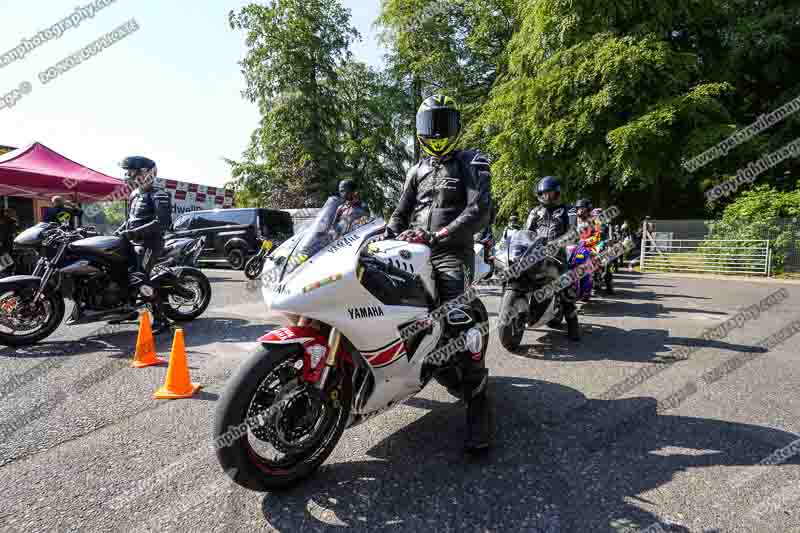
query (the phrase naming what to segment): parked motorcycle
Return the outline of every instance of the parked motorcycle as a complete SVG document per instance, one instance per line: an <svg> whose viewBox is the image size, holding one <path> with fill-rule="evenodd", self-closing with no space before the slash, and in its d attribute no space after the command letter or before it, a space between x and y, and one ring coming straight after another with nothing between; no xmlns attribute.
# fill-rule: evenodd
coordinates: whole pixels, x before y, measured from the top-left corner
<svg viewBox="0 0 800 533"><path fill-rule="evenodd" d="M563 312L557 290L539 301L534 297L537 291L557 282L560 275L558 264L564 264L558 257L549 256L504 283L503 296L500 308L501 324L499 330L500 343L511 352L518 348L527 327L543 324L553 328L559 327L563 319ZM529 254L546 244L546 240L537 237L535 233L527 230L518 230L508 245L508 268L512 268Z"/></svg>
<svg viewBox="0 0 800 533"><path fill-rule="evenodd" d="M385 230L385 221L372 217L342 236L332 229L340 199L331 197L309 228L281 244L265 261L262 290L270 322L286 325L259 338L260 346L229 381L219 401L213 430L219 464L237 484L253 490L274 490L288 487L313 473L333 451L345 430L407 400L434 378L458 396L461 383L449 345L443 349L446 316L426 315L439 305L428 245L392 240L376 240ZM486 354L488 333L474 326L464 337L467 351ZM488 321L488 313L477 297L470 304L479 324ZM450 309L451 321L464 317L461 309Z"/></svg>
<svg viewBox="0 0 800 533"><path fill-rule="evenodd" d="M249 259L246 264L244 271L247 278L253 280L257 279L263 270L266 258L273 247L273 242L269 240L263 240L258 253Z"/></svg>
<svg viewBox="0 0 800 533"><path fill-rule="evenodd" d="M131 280L129 276L129 256L135 252L131 243L122 237L102 236L85 237L86 229L72 230L53 224L41 223L21 233L14 241L15 246L39 249L40 260L35 271L41 275L7 277L0 281L0 345L20 346L33 344L49 336L57 329L63 318L65 310L65 298L71 299L82 312L70 325L93 322L123 320L143 307L152 305L158 293L164 313L170 318L177 321L193 320L202 314L210 303L211 289L209 281L201 271L190 267L169 267L153 273L152 280L142 279Z"/></svg>

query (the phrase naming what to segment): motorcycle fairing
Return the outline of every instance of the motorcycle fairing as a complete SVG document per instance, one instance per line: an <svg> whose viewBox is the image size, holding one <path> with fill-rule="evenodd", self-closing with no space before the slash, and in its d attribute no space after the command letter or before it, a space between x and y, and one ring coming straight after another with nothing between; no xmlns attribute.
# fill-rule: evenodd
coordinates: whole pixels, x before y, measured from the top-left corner
<svg viewBox="0 0 800 533"><path fill-rule="evenodd" d="M257 340L264 344L295 344L293 343L303 344L309 341L316 340L327 346L327 340L318 330L308 327L290 326L271 331L267 333Z"/></svg>
<svg viewBox="0 0 800 533"><path fill-rule="evenodd" d="M384 304L372 295L360 282L357 275L360 251L374 235L381 234L386 222L377 219L327 245L284 278L275 283L264 283L261 289L271 318L284 318L288 315L299 315L318 320L338 329L364 357L376 381L381 384L369 398L361 411L365 413L414 394L422 388L421 378L424 359L436 346L441 335L441 326L437 323L411 358L406 357L405 345L400 336L398 325L412 322L428 313L427 307L397 306ZM268 280L276 278L266 268L263 277ZM385 241L381 245L395 246L404 244ZM288 340L273 336L272 342ZM320 280L337 280L317 285ZM379 311L365 313L361 310Z"/></svg>

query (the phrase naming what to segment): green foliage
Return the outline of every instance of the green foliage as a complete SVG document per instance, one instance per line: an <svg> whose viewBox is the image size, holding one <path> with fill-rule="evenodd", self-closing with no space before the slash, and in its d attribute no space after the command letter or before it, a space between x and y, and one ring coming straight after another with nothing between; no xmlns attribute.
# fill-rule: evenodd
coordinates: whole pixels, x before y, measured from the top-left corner
<svg viewBox="0 0 800 533"><path fill-rule="evenodd" d="M90 217L85 213L82 220L84 225L104 224L113 227L118 227L126 220L125 201L115 201L113 202L102 202L94 204L99 208L94 216Z"/></svg>
<svg viewBox="0 0 800 533"><path fill-rule="evenodd" d="M788 220L800 218L800 182L798 182L794 191L782 192L768 185L761 185L742 193L725 208L722 219L713 225L707 240L762 240L769 239L772 248L774 272L782 273L784 269L787 253L800 245L796 238L797 224ZM706 253L712 253L714 249L708 243L704 248ZM758 247L755 243L750 248Z"/></svg>
<svg viewBox="0 0 800 533"><path fill-rule="evenodd" d="M738 169L800 136L799 112L694 172L685 171L682 164L800 94L800 70L794 67L800 57L800 3L781 0L692 0L633 2L578 0L382 0L378 26L388 51L386 71L378 72L350 58L349 46L358 35L338 0L271 0L265 5L250 5L230 15L231 26L245 31L248 54L242 64L246 82L245 97L258 104L263 119L241 161L231 162L237 185L256 201L287 208L318 204L343 176L356 178L374 209L392 207L408 163L416 110L423 97L441 91L460 103L466 128L459 147L480 149L491 155L499 227L514 213L524 218L536 202L532 187L542 175L561 177L566 201L589 196L596 205L620 205L628 221L650 216L705 217L705 191L735 175ZM788 160L762 175L757 182L786 193L793 186L781 177L799 172L798 160ZM721 211L732 198L716 205Z"/></svg>
<svg viewBox="0 0 800 533"><path fill-rule="evenodd" d="M248 53L242 64L247 87L243 95L259 105L262 118L241 161L229 161L236 184L246 201L279 208L299 208L320 205L327 196L336 192L338 181L347 177L355 179L362 189L364 198L373 209L380 209L399 193L408 159L404 129L395 110L402 109L404 94L396 89L388 78L364 64L352 60L349 45L359 34L350 25L350 13L337 2L318 0L275 0L266 5L250 5L230 15L231 27L246 30Z"/></svg>

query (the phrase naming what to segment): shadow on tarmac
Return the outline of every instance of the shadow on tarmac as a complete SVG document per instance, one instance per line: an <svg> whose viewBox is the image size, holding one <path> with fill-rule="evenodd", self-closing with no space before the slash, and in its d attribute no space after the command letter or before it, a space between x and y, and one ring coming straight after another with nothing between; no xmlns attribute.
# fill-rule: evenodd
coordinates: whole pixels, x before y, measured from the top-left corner
<svg viewBox="0 0 800 533"><path fill-rule="evenodd" d="M582 419L598 410L579 391L556 384L521 378L498 377L490 382L496 413L495 448L482 460L467 460L462 453L464 414L462 404L413 399L406 403L431 411L366 452L375 459L324 465L314 476L287 492L266 494L261 508L270 525L285 531L332 529L426 531L488 531L591 532L608 533L646 528L659 519L631 501L647 502L640 495L672 480L677 473L697 468L754 465L780 447L792 442L797 436L771 428L707 419L657 414L654 398L637 398L600 402L608 412L637 413L637 418L623 427L612 426L598 442L596 432L610 426L607 422ZM662 524L663 531L689 532L688 527ZM590 451L580 443L588 441L601 444ZM545 401L555 407L549 412L543 407ZM381 416L368 423L380 424ZM798 464L796 456L789 463Z"/></svg>
<svg viewBox="0 0 800 533"><path fill-rule="evenodd" d="M702 349L709 348L748 353L767 353L765 348L748 345L730 343L719 340L670 336L669 330L647 328L628 330L611 326L594 324L581 324L582 338L581 342L575 343L568 340L565 329L544 329L528 330L528 332L546 333L530 344L522 344L512 354L523 357L570 362L613 360L631 362L677 362L669 356L673 350L670 346L684 346ZM528 340L529 336L522 341Z"/></svg>

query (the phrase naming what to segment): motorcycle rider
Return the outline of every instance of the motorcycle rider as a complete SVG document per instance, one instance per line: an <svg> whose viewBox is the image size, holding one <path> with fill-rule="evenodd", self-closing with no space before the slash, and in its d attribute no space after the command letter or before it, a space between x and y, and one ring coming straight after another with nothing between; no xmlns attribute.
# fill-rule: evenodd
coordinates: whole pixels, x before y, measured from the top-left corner
<svg viewBox="0 0 800 533"><path fill-rule="evenodd" d="M120 165L126 172L126 184L132 189L136 187L130 195L130 207L127 222L117 230L120 235L143 247L142 257L138 257L135 253L131 253L131 279L134 284L150 279L152 269L163 251L164 241L164 233L170 229L172 222L171 196L166 191L154 188L154 179L157 175L156 163L151 159L140 156L131 156L124 159ZM152 330L154 334L164 332L171 325L160 309L160 302L157 298L152 306L154 318Z"/></svg>
<svg viewBox="0 0 800 533"><path fill-rule="evenodd" d="M576 227L578 224L585 223L591 225L593 228L594 226L591 215L592 207L591 201L587 199L581 199L576 202L575 206L577 217L575 223Z"/></svg>
<svg viewBox="0 0 800 533"><path fill-rule="evenodd" d="M598 207L591 212L591 216L600 236L601 242L600 251L608 247L611 235L609 225L602 222L599 218L604 211ZM604 266L602 274L602 280L606 290L606 294L610 295L614 295L613 282L613 274L610 263Z"/></svg>
<svg viewBox="0 0 800 533"><path fill-rule="evenodd" d="M508 245L516 232L521 229L517 215L511 215L509 221L509 225L505 229L502 236L502 240Z"/></svg>
<svg viewBox="0 0 800 533"><path fill-rule="evenodd" d="M341 235L352 230L356 222L363 217L368 217L370 212L366 205L360 200L355 182L349 179L341 180L338 187L340 197L345 201L337 210L336 218L334 224L337 229L337 233Z"/></svg>
<svg viewBox="0 0 800 533"><path fill-rule="evenodd" d="M471 282L470 272L474 264L473 235L490 224L492 211L489 161L478 152L454 149L461 132L461 116L456 104L450 97L436 94L423 101L416 115L417 138L426 155L408 171L407 179L398 205L391 217L384 237L427 243L431 248L431 258L440 300L444 304L460 296ZM488 371L480 349L476 355L468 349L458 354L466 411L467 432L465 450L471 453L487 450L490 438L490 417L488 399ZM447 322L448 334L454 340L478 325L470 305L448 306Z"/></svg>
<svg viewBox="0 0 800 533"><path fill-rule="evenodd" d="M570 223L568 208L561 200L561 188L559 180L552 176L546 176L539 181L536 192L541 205L531 211L524 227L529 231L533 232L539 237L543 237L549 242L557 239L569 231ZM568 328L568 339L575 341L580 341L580 332L576 305L577 295L575 287L571 285L559 292L560 300ZM561 265L562 273L566 271L567 267L566 257L563 257Z"/></svg>

